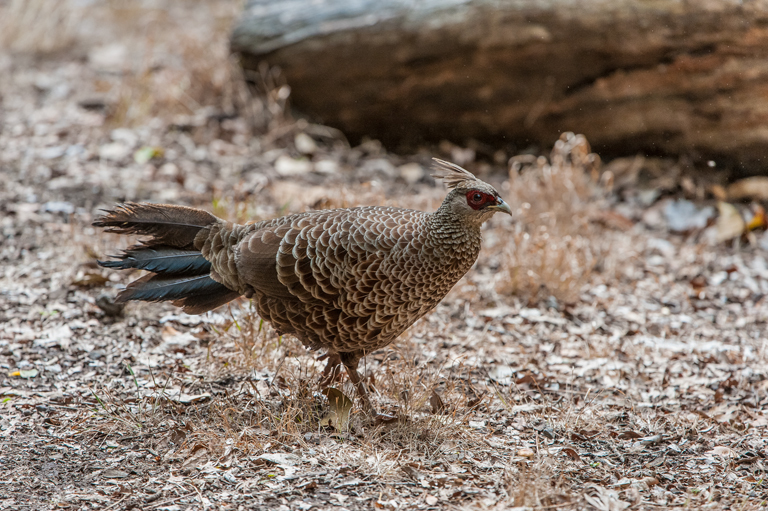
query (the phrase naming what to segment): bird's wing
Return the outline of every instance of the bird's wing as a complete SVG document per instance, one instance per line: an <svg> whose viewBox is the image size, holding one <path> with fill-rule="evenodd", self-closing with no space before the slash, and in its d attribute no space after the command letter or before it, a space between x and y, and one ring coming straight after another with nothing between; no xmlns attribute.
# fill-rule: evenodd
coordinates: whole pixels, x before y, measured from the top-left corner
<svg viewBox="0 0 768 511"><path fill-rule="evenodd" d="M269 297L281 299L289 299L294 297L285 285L281 283L278 277L276 260L283 237L290 228L290 217L285 217L283 222L271 222L249 233L239 242L235 255L237 272L240 282Z"/></svg>
<svg viewBox="0 0 768 511"><path fill-rule="evenodd" d="M391 208L356 208L354 209L321 211L285 217L252 232L241 241L237 253L237 269L241 281L264 295L275 298L296 298L305 303L324 303L346 310L356 316L368 315L384 297L371 296L375 285L377 291L392 287L376 283L400 279L388 272L400 266L392 261L392 252L403 251L413 238L413 219L425 213Z"/></svg>

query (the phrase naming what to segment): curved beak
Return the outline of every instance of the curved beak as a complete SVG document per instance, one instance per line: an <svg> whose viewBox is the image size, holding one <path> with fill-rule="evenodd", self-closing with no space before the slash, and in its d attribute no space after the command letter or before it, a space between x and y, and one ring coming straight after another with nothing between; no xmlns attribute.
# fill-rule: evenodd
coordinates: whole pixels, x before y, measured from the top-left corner
<svg viewBox="0 0 768 511"><path fill-rule="evenodd" d="M509 206L504 200L499 197L497 200L496 204L488 206L488 209L495 211L506 213L512 216L512 212Z"/></svg>

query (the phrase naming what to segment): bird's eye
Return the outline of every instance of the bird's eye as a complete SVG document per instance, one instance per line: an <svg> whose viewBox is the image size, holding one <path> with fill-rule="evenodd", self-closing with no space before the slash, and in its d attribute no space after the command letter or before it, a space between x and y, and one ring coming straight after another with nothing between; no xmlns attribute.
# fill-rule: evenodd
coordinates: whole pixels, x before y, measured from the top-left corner
<svg viewBox="0 0 768 511"><path fill-rule="evenodd" d="M466 199L468 204L472 209L477 210L481 209L487 202L490 196L480 191L475 190L471 190L466 193Z"/></svg>

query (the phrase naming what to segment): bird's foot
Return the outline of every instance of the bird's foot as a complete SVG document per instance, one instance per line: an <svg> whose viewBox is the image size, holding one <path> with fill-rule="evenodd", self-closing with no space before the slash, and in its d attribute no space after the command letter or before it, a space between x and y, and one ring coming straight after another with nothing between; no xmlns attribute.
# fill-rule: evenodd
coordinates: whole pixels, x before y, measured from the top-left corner
<svg viewBox="0 0 768 511"><path fill-rule="evenodd" d="M370 396L365 380L357 370L360 355L356 353L342 353L337 355L346 368L349 377L355 388L363 409L366 414L374 419L375 424L387 424L398 420L398 416L378 412L371 401Z"/></svg>
<svg viewBox="0 0 768 511"><path fill-rule="evenodd" d="M325 388L336 382L341 381L341 370L342 364L340 356L334 353L335 354L326 354L319 358L319 360L327 359L325 368L323 370L319 384L321 388Z"/></svg>

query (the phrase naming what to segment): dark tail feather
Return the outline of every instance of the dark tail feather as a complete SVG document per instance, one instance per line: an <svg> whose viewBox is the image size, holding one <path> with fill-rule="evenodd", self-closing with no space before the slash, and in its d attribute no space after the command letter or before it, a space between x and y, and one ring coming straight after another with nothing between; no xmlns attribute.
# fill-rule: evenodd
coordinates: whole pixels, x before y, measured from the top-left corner
<svg viewBox="0 0 768 511"><path fill-rule="evenodd" d="M137 234L152 237L142 243L147 246L153 246L163 245L172 247L193 249L195 238L200 230L210 226L219 221L217 217L205 211L188 207L171 205L127 202L110 211L105 212L103 216L93 222L94 226L107 228L107 232L122 234Z"/></svg>
<svg viewBox="0 0 768 511"><path fill-rule="evenodd" d="M178 249L170 247L157 246L150 248L144 248L140 246L125 251L119 256L111 256L120 259L111 261L97 261L100 266L109 268L126 269L140 269L162 274L180 275L185 274L197 275L208 274L211 268L211 263L203 257L199 251Z"/></svg>
<svg viewBox="0 0 768 511"><path fill-rule="evenodd" d="M99 262L101 266L110 268L147 270L153 273L132 282L117 297L118 301L140 300L145 301L171 301L189 314L199 314L215 308L237 298L240 294L213 280L210 275L212 266L195 246L195 239L201 231L220 221L216 217L204 211L186 207L168 205L124 203L97 220L92 225L106 227L107 232L144 235L150 238L127 250L113 261Z"/></svg>
<svg viewBox="0 0 768 511"><path fill-rule="evenodd" d="M237 292L225 288L226 292L222 291L210 294L189 296L172 302L175 306L181 307L183 311L189 314L200 314L214 309L231 301L240 296Z"/></svg>
<svg viewBox="0 0 768 511"><path fill-rule="evenodd" d="M231 291L223 285L215 281L208 275L184 276L149 274L132 282L117 297L118 301L140 300L145 301L166 301L180 299L200 294L207 295Z"/></svg>
<svg viewBox="0 0 768 511"><path fill-rule="evenodd" d="M122 291L117 295L117 301L122 302L135 300L155 302L160 301L171 301L175 305L181 307L188 314L200 314L216 308L240 296L240 294L213 280L207 272L202 275L181 275L165 273L156 273L147 275L132 282Z"/></svg>

